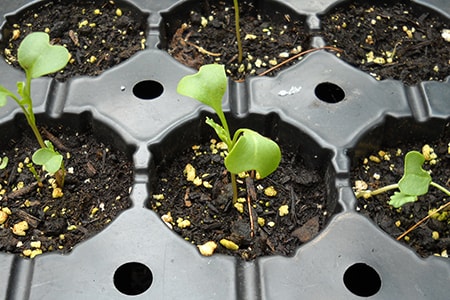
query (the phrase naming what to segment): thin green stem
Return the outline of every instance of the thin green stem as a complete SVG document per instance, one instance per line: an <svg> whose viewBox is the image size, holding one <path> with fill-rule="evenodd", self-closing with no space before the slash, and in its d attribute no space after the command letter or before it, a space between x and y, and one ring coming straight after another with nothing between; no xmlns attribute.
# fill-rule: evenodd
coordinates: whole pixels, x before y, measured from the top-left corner
<svg viewBox="0 0 450 300"><path fill-rule="evenodd" d="M393 184L377 189L373 191L364 191L360 193L357 194L357 198L359 198L365 194L367 193L371 196L373 196L389 191L389 190L398 189L398 184Z"/></svg>
<svg viewBox="0 0 450 300"><path fill-rule="evenodd" d="M33 132L41 148L46 148L45 144L41 135L37 127L35 120L35 116L33 110L31 98L31 76L26 71L26 80L25 89L23 92L23 98L19 105L22 109L26 117L28 123L32 129Z"/></svg>
<svg viewBox="0 0 450 300"><path fill-rule="evenodd" d="M231 139L231 135L229 129L227 121L224 114L222 110L216 110L216 112L227 135L227 141L223 141L227 144L228 149L232 149L234 145L235 141ZM230 172L232 186L233 194L233 203L234 205L237 201L237 196L238 192L237 187L236 174Z"/></svg>
<svg viewBox="0 0 450 300"><path fill-rule="evenodd" d="M242 42L240 32L240 24L239 5L238 0L233 0L235 13L235 22L236 36L238 47L238 60L239 64L242 62L243 56Z"/></svg>
<svg viewBox="0 0 450 300"><path fill-rule="evenodd" d="M216 112L221 122L222 126L225 131L227 135L228 141L223 141L226 142L229 149L233 148L232 147L232 143L231 136L228 124L224 114L222 110L216 110Z"/></svg>
<svg viewBox="0 0 450 300"><path fill-rule="evenodd" d="M430 184L432 186L433 186L443 192L449 196L450 196L450 191L448 190L444 187L440 185L439 184L432 181Z"/></svg>
<svg viewBox="0 0 450 300"><path fill-rule="evenodd" d="M232 173L230 173L232 186L233 194L233 206L237 201L238 190L237 187L236 174Z"/></svg>
<svg viewBox="0 0 450 300"><path fill-rule="evenodd" d="M27 166L29 170L33 175L38 183L40 185L42 181L36 170L33 165L33 163L29 163L28 165L27 163Z"/></svg>
<svg viewBox="0 0 450 300"><path fill-rule="evenodd" d="M39 131L36 125L34 118L30 118L28 114L25 114L25 115L27 119L28 123L32 129L33 132L41 148L46 148L45 144Z"/></svg>

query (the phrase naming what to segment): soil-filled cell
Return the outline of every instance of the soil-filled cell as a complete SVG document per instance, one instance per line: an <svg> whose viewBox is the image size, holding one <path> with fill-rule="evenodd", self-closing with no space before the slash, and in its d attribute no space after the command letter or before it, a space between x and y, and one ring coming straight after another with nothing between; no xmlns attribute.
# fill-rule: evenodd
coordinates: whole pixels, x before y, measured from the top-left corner
<svg viewBox="0 0 450 300"><path fill-rule="evenodd" d="M1 158L9 160L0 170L1 183L0 202L2 220L0 250L11 253L17 253L23 256L32 257L42 253L56 251L64 253L69 252L78 243L94 235L105 227L122 211L131 206L130 195L133 182L133 168L131 157L134 151L134 147L127 145L106 126L97 122L87 113L80 116L66 115L56 121L39 115L37 121L39 130L47 146L49 141L56 152L62 155L63 160L58 170L51 173L45 170L35 158L39 145L30 128L27 127L25 118L21 115L9 122L2 125Z"/></svg>
<svg viewBox="0 0 450 300"><path fill-rule="evenodd" d="M449 63L450 49L449 45L450 21L438 12L424 6L406 1L394 1L345 1L331 8L325 15L321 16L322 24L322 35L325 39L327 44L345 50L338 54L342 59L368 73L379 80L386 79L393 79L401 81L408 85L412 85L431 80L442 81L450 74Z"/></svg>
<svg viewBox="0 0 450 300"><path fill-rule="evenodd" d="M311 35L305 24L305 16L300 15L285 5L275 1L262 1L255 3L241 2L239 7L240 23L240 34L242 42L242 60L240 60L235 27L235 15L232 1L227 2L217 1L186 1L167 12L164 12L161 27L161 48L165 49L178 61L190 67L197 69L202 65L212 63L226 64L227 74L235 79L241 80L250 75L257 75L301 52L310 48ZM292 62L285 65L290 66Z"/></svg>
<svg viewBox="0 0 450 300"><path fill-rule="evenodd" d="M277 254L291 256L300 245L314 238L327 223L330 216L339 210L337 203L337 196L334 185L334 171L330 164L331 151L320 147L315 141L293 126L283 122L275 115L251 115L243 119L233 120L232 127L248 127L276 141L280 146L282 154L281 164L275 172L263 179L257 179L254 172L242 173L237 175L238 191L238 201L233 204L230 177L222 162L228 151L214 134L212 129L204 123L205 117L203 113L199 118L186 122L170 132L159 142L150 146L153 157L151 172L152 181L151 196L148 207L156 211L171 228L185 239L198 247L212 241L217 247L214 253L224 253L250 260L260 256ZM236 250L230 250L222 240L232 241Z"/></svg>
<svg viewBox="0 0 450 300"><path fill-rule="evenodd" d="M446 207L450 193L450 175L449 171L450 155L450 125L449 120L432 120L422 124L416 123L410 119L393 119L389 118L386 123L367 134L362 138L353 151L353 162L351 172L351 183L357 197L356 210L372 219L378 226L394 238L408 245L420 255L426 257L431 255L446 256L450 245L450 224ZM424 186L424 191L415 192L416 188ZM417 152L409 154L412 150Z"/></svg>
<svg viewBox="0 0 450 300"><path fill-rule="evenodd" d="M104 0L100 1L82 0L71 1L59 0L40 1L35 4L23 8L13 15L7 16L6 21L2 29L2 40L0 44L1 52L8 64L19 67L17 60L17 50L22 39L32 32L39 31L46 32L50 35L51 43L63 45L69 50L71 58L69 64L61 71L52 76L61 81L75 76L84 75L95 76L100 74L105 70L120 63L139 51L145 49L147 26L147 15L125 1L112 1Z"/></svg>

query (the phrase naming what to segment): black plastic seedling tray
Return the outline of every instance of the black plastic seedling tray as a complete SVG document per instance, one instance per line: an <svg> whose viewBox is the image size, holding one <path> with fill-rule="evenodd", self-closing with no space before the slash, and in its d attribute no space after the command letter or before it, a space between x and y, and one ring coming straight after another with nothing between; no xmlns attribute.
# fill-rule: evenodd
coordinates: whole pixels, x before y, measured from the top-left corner
<svg viewBox="0 0 450 300"><path fill-rule="evenodd" d="M230 80L225 99L225 111L237 122L261 124L271 122L277 129L276 137L289 143L304 157L325 169L329 204L335 213L325 228L311 241L301 246L293 257L271 256L248 262L226 255L201 256L195 246L185 241L163 224L158 215L147 207L157 160L166 154L170 155L205 137L190 129L203 127L204 115L213 113L201 104L176 93L176 86L182 77L195 71L177 62L165 51L158 48L165 27L160 24L162 16L188 1L162 1L131 0L119 2L130 3L148 14L147 48L97 77L77 77L61 83L47 77L37 80L33 87L37 113L46 115L49 122L69 116L71 120L78 115L92 123L96 135L129 152L133 159L135 174L132 196L132 207L119 215L106 229L78 245L68 254L49 253L30 259L7 253L0 253L0 262L4 271L0 273L0 298L5 299L313 299L358 299L362 297L373 299L448 299L450 275L450 261L442 257L421 258L413 250L391 238L375 224L355 210L356 201L350 180L350 168L353 156L378 148L384 136L408 136L409 127L424 131L428 128L442 128L450 122L450 82L424 82L410 87L397 80L377 80L343 61L330 52L320 51L308 55L300 62L282 71L274 77L253 77L240 84ZM304 16L312 33L320 29L320 16L332 5L343 1L267 1L280 3ZM0 64L1 84L12 88L23 76L22 72L13 68L2 60ZM0 23L5 22L5 17L16 14L30 1L3 1L0 8ZM439 12L450 20L450 3L446 0L421 0L414 2ZM0 125L9 123L20 111L11 100L0 112ZM312 40L319 46L324 43L319 37ZM407 126L395 126L401 122Z"/></svg>

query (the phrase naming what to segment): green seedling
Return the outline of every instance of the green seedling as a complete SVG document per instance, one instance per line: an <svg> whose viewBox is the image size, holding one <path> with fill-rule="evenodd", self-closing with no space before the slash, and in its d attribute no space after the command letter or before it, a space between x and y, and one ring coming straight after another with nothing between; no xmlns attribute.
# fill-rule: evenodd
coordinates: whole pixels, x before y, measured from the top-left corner
<svg viewBox="0 0 450 300"><path fill-rule="evenodd" d="M206 123L214 129L218 136L228 147L228 153L224 161L226 169L230 172L233 190L233 203L237 202L237 193L236 174L243 172L254 170L258 172L261 178L268 176L277 169L281 159L281 152L279 146L272 140L250 129L245 128L239 129L231 136L227 121L222 109L222 99L225 93L227 85L227 80L223 65L212 64L201 67L197 74L185 76L180 81L176 90L179 94L193 98L211 107L216 113L220 119L221 125L217 123L211 118L206 117Z"/></svg>
<svg viewBox="0 0 450 300"><path fill-rule="evenodd" d="M242 62L243 58L242 39L241 40L240 29L240 20L239 5L238 0L233 0L235 15L235 25L236 37L238 48L238 60L239 64Z"/></svg>
<svg viewBox="0 0 450 300"><path fill-rule="evenodd" d="M69 60L70 55L68 51L65 47L57 45L50 45L49 34L42 32L35 32L27 35L21 43L18 49L18 62L25 72L26 78L26 82L17 82L17 95L0 84L0 107L6 105L8 97L12 98L19 106L22 110L38 142L41 149L37 150L32 157L33 162L38 165L42 165L49 173L55 173L59 171L64 175L65 173L62 155L55 150L52 144L48 141L44 141L36 125L35 116L33 110L33 104L31 96L31 80L58 71L65 67Z"/></svg>
<svg viewBox="0 0 450 300"><path fill-rule="evenodd" d="M31 162L26 165L26 166L33 175L38 183L41 183L42 182L41 178L35 168L33 163Z"/></svg>
<svg viewBox="0 0 450 300"><path fill-rule="evenodd" d="M450 197L450 191L437 183L432 181L432 178L430 174L421 167L425 161L425 157L418 151L410 151L405 155L404 170L404 174L398 183L393 184L371 191L363 191L356 194L357 198L362 197L368 198L391 190L398 190L390 198L389 205L398 208L404 205L404 204L417 201L418 196L425 195L428 191L430 185L438 189Z"/></svg>

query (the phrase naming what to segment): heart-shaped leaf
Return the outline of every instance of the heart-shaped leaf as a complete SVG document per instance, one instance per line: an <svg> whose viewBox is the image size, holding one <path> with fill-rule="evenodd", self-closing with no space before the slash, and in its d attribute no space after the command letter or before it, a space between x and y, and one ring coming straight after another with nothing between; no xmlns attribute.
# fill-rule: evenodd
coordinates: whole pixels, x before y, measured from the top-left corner
<svg viewBox="0 0 450 300"><path fill-rule="evenodd" d="M227 85L227 81L223 65L212 64L202 66L196 74L186 76L181 79L177 87L177 91L179 94L193 98L213 108L216 113L222 112L222 99L226 90Z"/></svg>
<svg viewBox="0 0 450 300"><path fill-rule="evenodd" d="M281 159L281 152L279 147L275 142L270 139L265 137L254 131L249 129L241 129L236 132L237 135L241 134L234 145L232 149L230 149L228 154L225 159L225 167L232 173L237 174L245 171L256 170L260 175L262 179L267 176L277 169Z"/></svg>
<svg viewBox="0 0 450 300"><path fill-rule="evenodd" d="M410 151L405 155L404 173L403 177L399 180L399 188L402 194L411 195L417 196L427 194L429 186L432 180L431 175L422 168L423 163L425 162L425 158L420 152L414 151Z"/></svg>
<svg viewBox="0 0 450 300"><path fill-rule="evenodd" d="M26 36L19 46L18 53L18 62L31 78L37 78L60 70L65 67L69 59L69 52L65 47L57 45L51 45L49 42L49 34L42 32L33 32Z"/></svg>
<svg viewBox="0 0 450 300"><path fill-rule="evenodd" d="M45 141L47 148L41 148L36 151L32 156L32 160L35 164L44 166L46 170L50 173L56 173L61 167L63 159L62 155L54 150L53 145L49 141Z"/></svg>

